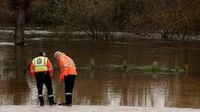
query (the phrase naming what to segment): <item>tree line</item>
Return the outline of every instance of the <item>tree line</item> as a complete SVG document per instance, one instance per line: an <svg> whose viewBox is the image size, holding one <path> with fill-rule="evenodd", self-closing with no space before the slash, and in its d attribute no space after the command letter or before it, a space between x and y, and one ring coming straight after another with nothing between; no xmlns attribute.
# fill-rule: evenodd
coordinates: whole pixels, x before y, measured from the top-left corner
<svg viewBox="0 0 200 112"><path fill-rule="evenodd" d="M200 5L200 0L191 0L193 1L185 0L49 0L43 2L33 1L31 16L30 25L35 26L41 25L58 27L60 30L68 32L79 31L83 31L89 35L93 39L107 39L111 36L110 32L121 31L133 32L139 34L151 36L153 35L165 40L171 40L178 39L185 40L190 38L190 36L195 36L199 35L200 29L200 10L199 3ZM20 1L32 1L30 0L17 0ZM15 7L16 3L15 3L10 5ZM16 0L9 0L12 1L18 1ZM23 8L27 11L26 7Z"/></svg>

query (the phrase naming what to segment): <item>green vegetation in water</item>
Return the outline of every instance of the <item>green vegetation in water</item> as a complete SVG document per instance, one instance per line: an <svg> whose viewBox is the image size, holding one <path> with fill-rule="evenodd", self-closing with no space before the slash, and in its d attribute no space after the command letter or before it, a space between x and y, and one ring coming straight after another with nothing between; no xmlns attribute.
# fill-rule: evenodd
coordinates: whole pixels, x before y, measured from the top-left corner
<svg viewBox="0 0 200 112"><path fill-rule="evenodd" d="M169 69L171 68L166 68L158 66L146 66L143 68L144 72L151 73L184 73L185 71L185 69L178 66L174 68Z"/></svg>
<svg viewBox="0 0 200 112"><path fill-rule="evenodd" d="M125 66L121 65L111 65L107 67L109 70L121 72L133 73L133 72L137 73L136 72L140 73L142 72L147 73L151 73L166 74L181 74L186 72L184 68L179 66L177 66L174 68L169 68L158 66L153 65L151 66L137 66L129 65ZM95 69L95 67L90 65L91 64L86 64L88 65L78 66L77 69L84 71L91 71Z"/></svg>
<svg viewBox="0 0 200 112"><path fill-rule="evenodd" d="M181 67L177 66L174 68L169 68L158 66L153 66L155 65L149 66L132 66L130 65L125 68L124 67L119 65L120 66L116 66L117 65L109 67L111 68L111 70L117 71L130 73L134 72L138 72L151 73L156 73L161 74L159 73L164 74L173 73L178 74L185 73L185 69Z"/></svg>
<svg viewBox="0 0 200 112"><path fill-rule="evenodd" d="M170 72L180 73L184 73L185 71L185 69L177 66L178 67L176 67L172 69L170 69Z"/></svg>
<svg viewBox="0 0 200 112"><path fill-rule="evenodd" d="M144 66L143 69L144 72L149 72L156 73L161 72L162 68L161 70L161 67L157 66Z"/></svg>

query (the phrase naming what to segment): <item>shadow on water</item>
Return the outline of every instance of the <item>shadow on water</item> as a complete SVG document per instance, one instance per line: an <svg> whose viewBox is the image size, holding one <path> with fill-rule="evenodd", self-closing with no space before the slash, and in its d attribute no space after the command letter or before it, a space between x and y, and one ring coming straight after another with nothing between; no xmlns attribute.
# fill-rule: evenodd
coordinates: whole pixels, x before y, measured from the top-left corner
<svg viewBox="0 0 200 112"><path fill-rule="evenodd" d="M73 100L74 98L73 104L84 105L102 105L117 106L121 105L130 106L141 106L164 107L200 107L200 83L199 78L200 68L199 70L200 62L200 44L193 42L184 43L178 42L169 42L153 41L130 38L121 38L110 41L98 41L82 40L74 41L49 37L51 39L42 39L42 36L34 36L27 39L27 45L23 47L17 47L10 45L0 44L0 63L1 69L0 74L0 105L27 104L37 104L37 91L35 85L35 80L30 76L28 67L34 57L37 55L38 51L42 50L46 51L49 58L54 65L55 72L53 81L54 92L58 103L64 101L64 91L63 84L59 84L57 80L58 80L59 69L55 59L54 59L53 55L56 50L60 50L65 52L75 60L77 66L89 66L91 59L94 59L95 66L95 70L85 69L78 69L79 75L77 78L74 89ZM184 75L176 74L165 74L130 72L117 71L108 69L109 65L122 65L125 60L128 65L137 66L143 66L150 65L156 60L160 66L164 67L173 68L177 66L182 66L187 65L187 71ZM46 88L44 92L46 95Z"/></svg>
<svg viewBox="0 0 200 112"><path fill-rule="evenodd" d="M30 90L30 89L28 85L28 83L26 79L26 60L24 48L23 46L16 46L15 49L16 66L15 71L16 69L16 77L13 81L15 85L13 89L14 93L14 104L23 104L27 102L28 102L27 96L28 98Z"/></svg>
<svg viewBox="0 0 200 112"><path fill-rule="evenodd" d="M11 49L8 50L6 47L5 52L1 52L1 61L1 78L0 76L1 84L1 96L0 103L3 105L11 104L16 105L21 104L25 104L28 96L29 96L29 91L28 83L26 80L26 74L25 63L24 48L22 47L16 46L18 47L12 46Z"/></svg>

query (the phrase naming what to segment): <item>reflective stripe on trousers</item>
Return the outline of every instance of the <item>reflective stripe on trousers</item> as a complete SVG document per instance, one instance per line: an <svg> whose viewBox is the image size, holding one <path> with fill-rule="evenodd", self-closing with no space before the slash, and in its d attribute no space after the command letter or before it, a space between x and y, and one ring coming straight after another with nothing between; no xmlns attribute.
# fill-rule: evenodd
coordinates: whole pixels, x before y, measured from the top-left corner
<svg viewBox="0 0 200 112"><path fill-rule="evenodd" d="M43 95L38 95L38 97L43 97Z"/></svg>
<svg viewBox="0 0 200 112"><path fill-rule="evenodd" d="M48 95L48 97L54 97L54 95Z"/></svg>
<svg viewBox="0 0 200 112"><path fill-rule="evenodd" d="M72 93L65 93L65 95L72 95Z"/></svg>

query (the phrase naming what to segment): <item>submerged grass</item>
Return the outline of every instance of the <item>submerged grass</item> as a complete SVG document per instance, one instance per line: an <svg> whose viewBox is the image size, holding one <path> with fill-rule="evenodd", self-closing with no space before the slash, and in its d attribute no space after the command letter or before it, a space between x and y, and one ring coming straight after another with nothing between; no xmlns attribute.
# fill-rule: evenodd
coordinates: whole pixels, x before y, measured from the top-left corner
<svg viewBox="0 0 200 112"><path fill-rule="evenodd" d="M135 72L134 73L138 72L141 73L141 72L146 73L150 73L165 74L184 74L186 71L187 70L183 67L177 66L173 68L170 68L158 66L151 65L153 66L135 66L129 65L125 67L118 65L119 66L114 65L113 67L112 65L108 68L111 70L124 72L131 73Z"/></svg>
<svg viewBox="0 0 200 112"><path fill-rule="evenodd" d="M170 68L158 66L151 65L153 66L137 66L129 65L125 66L121 65L110 65L105 68L112 71L124 72L129 73L150 73L165 74L184 74L186 71L187 70L183 67L177 66L173 68ZM95 66L92 66L89 64L86 65L78 66L77 69L83 71L92 71L99 68L95 68Z"/></svg>
<svg viewBox="0 0 200 112"><path fill-rule="evenodd" d="M185 69L177 66L178 67L172 68L168 68L157 66L145 66L144 68L143 66L143 71L149 73L162 73L160 72L165 73L185 73Z"/></svg>

